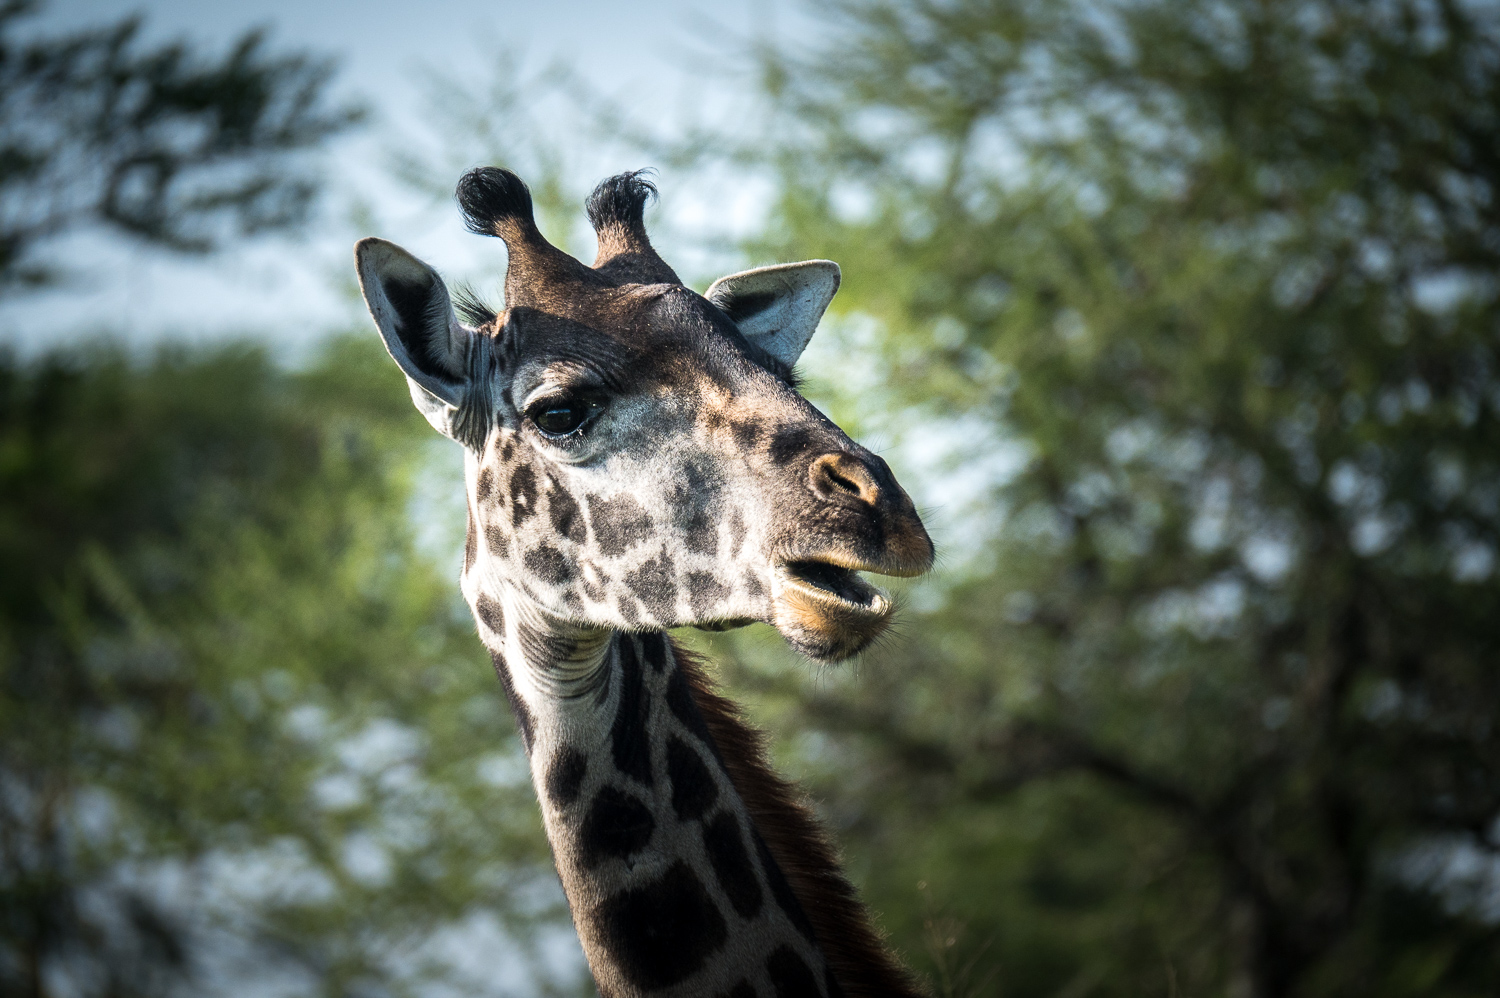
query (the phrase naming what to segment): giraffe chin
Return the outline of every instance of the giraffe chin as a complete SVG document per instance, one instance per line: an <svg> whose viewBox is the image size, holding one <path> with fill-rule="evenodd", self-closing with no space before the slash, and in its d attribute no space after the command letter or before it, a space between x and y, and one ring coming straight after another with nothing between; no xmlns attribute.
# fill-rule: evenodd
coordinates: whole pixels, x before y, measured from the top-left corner
<svg viewBox="0 0 1500 998"><path fill-rule="evenodd" d="M772 623L792 646L809 657L823 661L838 661L854 655L868 647L889 625L893 607L888 597L852 569L821 561L801 561L784 564L780 573L781 589L775 600Z"/></svg>

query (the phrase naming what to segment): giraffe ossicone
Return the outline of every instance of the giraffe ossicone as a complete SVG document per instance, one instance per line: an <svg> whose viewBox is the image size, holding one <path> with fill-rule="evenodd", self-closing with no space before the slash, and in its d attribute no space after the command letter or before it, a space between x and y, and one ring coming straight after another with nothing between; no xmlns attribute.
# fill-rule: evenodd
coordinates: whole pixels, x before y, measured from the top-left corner
<svg viewBox="0 0 1500 998"><path fill-rule="evenodd" d="M826 662L856 655L887 627L891 602L859 573L918 575L931 567L932 545L909 498L880 458L856 444L798 393L792 369L839 286L839 269L827 260L770 266L721 278L702 297L684 286L648 242L643 209L656 190L639 172L600 183L586 205L600 248L592 267L550 245L535 225L529 191L510 171L482 167L461 178L456 196L471 231L504 239L508 253L503 312L451 296L437 272L390 242L365 238L355 247L360 286L389 352L405 374L414 403L435 428L465 446L468 528L461 584L517 718L564 889L601 995L911 995L919 993L876 936L828 845L794 790L766 767L758 738L663 631L685 625L714 628L769 622L799 651Z"/></svg>

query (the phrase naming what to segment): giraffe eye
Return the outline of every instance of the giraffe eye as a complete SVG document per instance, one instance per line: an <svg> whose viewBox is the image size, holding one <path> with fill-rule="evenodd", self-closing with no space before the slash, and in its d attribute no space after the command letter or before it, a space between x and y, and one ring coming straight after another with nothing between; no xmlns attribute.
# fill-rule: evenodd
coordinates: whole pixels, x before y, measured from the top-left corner
<svg viewBox="0 0 1500 998"><path fill-rule="evenodd" d="M565 436L575 431L604 407L601 402L577 398L553 398L540 401L532 406L527 416L544 433L550 436Z"/></svg>

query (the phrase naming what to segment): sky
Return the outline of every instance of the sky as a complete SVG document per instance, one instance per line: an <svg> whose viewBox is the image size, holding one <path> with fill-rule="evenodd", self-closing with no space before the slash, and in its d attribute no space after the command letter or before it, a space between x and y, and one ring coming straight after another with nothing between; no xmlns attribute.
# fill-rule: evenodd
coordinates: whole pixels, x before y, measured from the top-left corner
<svg viewBox="0 0 1500 998"><path fill-rule="evenodd" d="M304 49L332 56L340 65L334 93L363 103L372 113L367 127L332 144L328 154L329 188L318 222L296 238L255 239L209 259L186 258L87 232L52 247L87 277L50 291L0 301L0 342L26 352L104 332L136 344L252 335L295 349L360 318L359 303L351 298L350 243L360 235L378 234L402 243L444 272L474 280L503 266L499 248L464 232L451 203L417 194L392 180L386 161L397 148L424 155L439 143L424 127L423 74L436 71L465 86L482 87L502 62L528 75L560 62L596 92L626 107L638 120L668 134L688 121L722 120L749 99L738 56L750 41L808 35L814 24L789 0L636 0L632 3L427 0L419 4L384 0L257 0L233 4L187 0L158 0L143 5L102 0L52 0L25 30L44 35L108 23L135 12L144 16L147 41L184 38L217 52L250 27L268 27L274 49ZM663 209L681 224L746 226L758 213L754 190L688 191L668 173L661 175ZM650 164L574 147L573 152L600 176ZM352 219L356 209L381 232L364 232ZM674 260L685 274L699 268ZM563 134L575 146L588 140Z"/></svg>

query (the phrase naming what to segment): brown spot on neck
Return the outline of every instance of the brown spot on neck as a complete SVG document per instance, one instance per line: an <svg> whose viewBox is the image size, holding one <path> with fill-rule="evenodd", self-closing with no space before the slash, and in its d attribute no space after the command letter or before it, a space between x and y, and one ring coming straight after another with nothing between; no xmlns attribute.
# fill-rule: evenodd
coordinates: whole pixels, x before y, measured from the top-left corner
<svg viewBox="0 0 1500 998"><path fill-rule="evenodd" d="M728 775L775 862L781 869L806 914L831 972L848 998L920 998L925 994L913 977L886 948L856 892L843 873L838 856L797 787L777 775L766 761L763 735L745 722L738 706L718 693L703 671L701 659L673 644L673 654L709 731L720 752Z"/></svg>

